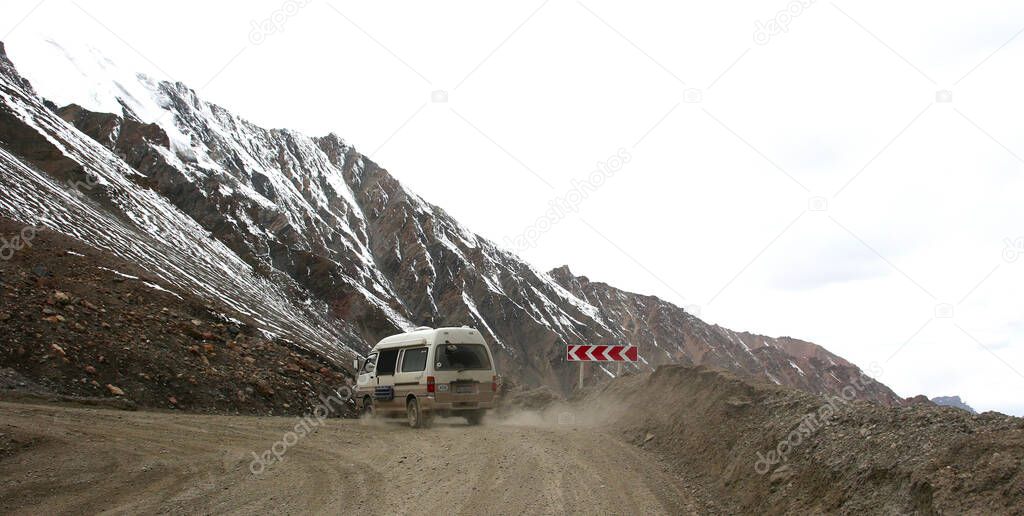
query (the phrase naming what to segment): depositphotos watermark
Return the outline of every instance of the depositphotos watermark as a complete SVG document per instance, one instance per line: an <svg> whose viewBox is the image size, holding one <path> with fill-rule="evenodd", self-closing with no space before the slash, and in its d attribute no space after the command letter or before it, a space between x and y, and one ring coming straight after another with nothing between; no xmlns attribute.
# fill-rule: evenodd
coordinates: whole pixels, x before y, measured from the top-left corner
<svg viewBox="0 0 1024 516"><path fill-rule="evenodd" d="M249 468L254 475L260 475L271 465L281 462L289 449L316 429L321 426L328 417L338 411L343 411L352 397L352 391L348 386L344 386L330 396L319 395L320 403L309 413L298 419L292 430L285 432L280 440L276 441L266 450L260 454L251 451L253 459L250 463Z"/></svg>
<svg viewBox="0 0 1024 516"><path fill-rule="evenodd" d="M101 183L99 177L91 174L87 174L84 180L77 180L68 179L65 184L66 186L66 190L76 194L80 194L84 191L92 190L95 187Z"/></svg>
<svg viewBox="0 0 1024 516"><path fill-rule="evenodd" d="M1024 237L1018 237L1014 239L1008 238L1004 240L1004 248L1002 254L1003 259L1008 263L1015 263L1024 253Z"/></svg>
<svg viewBox="0 0 1024 516"><path fill-rule="evenodd" d="M22 228L20 232L8 238L0 236L0 261L7 261L13 258L15 253L27 247L32 247L32 242L36 237L41 228L33 226L27 226Z"/></svg>
<svg viewBox="0 0 1024 516"><path fill-rule="evenodd" d="M541 236L567 217L571 213L577 212L581 204L593 193L599 189L628 163L632 158L631 154L624 148L620 148L617 152L602 162L598 162L595 169L582 181L574 178L571 182L571 188L565 193L549 201L547 211L519 234L511 238L505 237L506 244L520 252L535 247Z"/></svg>
<svg viewBox="0 0 1024 516"><path fill-rule="evenodd" d="M786 462L790 453L823 427L827 425L839 409L855 400L868 386L875 382L873 377L879 377L883 373L881 366L873 362L869 367L870 376L862 371L858 378L854 378L849 385L844 386L840 391L840 396L827 396L826 401L815 411L804 415L795 427L784 439L780 440L776 447L766 453L757 452L754 468L759 475L765 475L781 462Z"/></svg>
<svg viewBox="0 0 1024 516"><path fill-rule="evenodd" d="M814 4L817 0L791 0L784 9L778 11L773 18L763 22L759 20L755 22L755 29L753 33L753 39L756 44L761 45L765 45L769 43L774 36L788 32L790 23L796 18L803 14L805 10Z"/></svg>
<svg viewBox="0 0 1024 516"><path fill-rule="evenodd" d="M260 45L270 36L279 32L283 32L286 22L297 14L300 9L310 4L313 0L286 0L279 8L275 10L266 18L262 20L250 20L251 30L248 36L249 41L254 45Z"/></svg>

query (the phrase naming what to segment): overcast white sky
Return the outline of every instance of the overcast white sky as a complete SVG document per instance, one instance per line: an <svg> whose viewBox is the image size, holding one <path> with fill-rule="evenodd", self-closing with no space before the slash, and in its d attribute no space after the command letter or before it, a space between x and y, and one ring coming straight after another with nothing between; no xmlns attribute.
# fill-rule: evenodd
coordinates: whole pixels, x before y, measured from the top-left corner
<svg viewBox="0 0 1024 516"><path fill-rule="evenodd" d="M88 42L119 62L190 85L204 97L264 126L293 128L314 135L336 132L416 191L477 232L507 247L592 171L619 151L631 160L520 254L543 271L566 263L578 274L698 309L703 319L735 329L810 339L866 368L877 362L884 381L902 395L960 395L974 407L1024 415L1024 280L1024 74L1024 6L997 2L705 2L686 4L559 0L506 3L351 2L316 0L297 2L113 2L5 1L0 9L0 31L16 64L44 95L59 96L63 87L44 58L43 36L54 36L66 46Z"/></svg>

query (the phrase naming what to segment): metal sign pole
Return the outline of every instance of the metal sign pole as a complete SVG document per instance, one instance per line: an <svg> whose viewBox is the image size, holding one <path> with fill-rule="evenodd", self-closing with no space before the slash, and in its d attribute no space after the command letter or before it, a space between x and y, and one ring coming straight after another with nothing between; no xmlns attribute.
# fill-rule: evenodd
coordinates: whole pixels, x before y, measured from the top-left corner
<svg viewBox="0 0 1024 516"><path fill-rule="evenodd" d="M623 362L636 362L640 360L636 346L608 345L593 346L589 345L568 345L566 351L566 360L579 362L578 390L583 388L585 372L585 363L589 361L598 362L616 362L616 369L615 378L621 377L623 373ZM607 373L606 367L602 366Z"/></svg>

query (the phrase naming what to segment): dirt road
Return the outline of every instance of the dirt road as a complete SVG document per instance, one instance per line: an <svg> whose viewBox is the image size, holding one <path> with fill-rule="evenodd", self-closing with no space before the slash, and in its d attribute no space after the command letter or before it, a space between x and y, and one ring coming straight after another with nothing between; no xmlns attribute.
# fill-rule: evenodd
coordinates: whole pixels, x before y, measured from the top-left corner
<svg viewBox="0 0 1024 516"><path fill-rule="evenodd" d="M0 513L263 513L458 514L609 513L629 514L690 513L705 509L695 503L692 489L670 474L648 452L592 429L545 421L540 416L524 415L471 428L460 420L439 420L431 430L412 430L397 422L368 422L332 419L308 426L314 430L303 436L293 432L300 419L191 415L0 403ZM254 454L282 452L283 461L267 465L254 461Z"/></svg>

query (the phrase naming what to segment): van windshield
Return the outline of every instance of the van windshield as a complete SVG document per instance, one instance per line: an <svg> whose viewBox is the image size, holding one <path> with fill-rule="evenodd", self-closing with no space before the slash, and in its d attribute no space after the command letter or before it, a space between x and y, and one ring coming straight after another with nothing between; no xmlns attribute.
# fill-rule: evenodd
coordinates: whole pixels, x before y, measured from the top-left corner
<svg viewBox="0 0 1024 516"><path fill-rule="evenodd" d="M436 348L436 359L435 370L489 370L491 366L487 352L484 346L479 344L446 344L440 345Z"/></svg>

